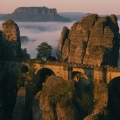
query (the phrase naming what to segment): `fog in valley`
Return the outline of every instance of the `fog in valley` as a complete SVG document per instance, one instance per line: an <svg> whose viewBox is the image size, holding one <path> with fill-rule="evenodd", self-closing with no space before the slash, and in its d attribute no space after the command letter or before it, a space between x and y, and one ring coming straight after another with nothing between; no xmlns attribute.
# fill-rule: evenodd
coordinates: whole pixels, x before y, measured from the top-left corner
<svg viewBox="0 0 120 120"><path fill-rule="evenodd" d="M38 52L34 49L36 49L38 45L45 41L46 42L53 47L53 56L56 56L56 49L58 44L58 40L59 38L63 27L66 26L69 28L71 28L71 27L74 22L68 22L70 23L64 22L65 23L61 22L41 22L37 23L33 22L29 23L31 22L15 22L18 24L20 31L20 35L23 36L27 36L29 38L29 42L22 44L21 45L22 48L27 48L28 53L31 55L31 58L35 58L37 53ZM3 21L0 21L0 30L2 29L2 25Z"/></svg>
<svg viewBox="0 0 120 120"><path fill-rule="evenodd" d="M29 42L21 44L22 49L23 48L27 48L28 53L31 55L31 58L35 58L37 53L38 52L34 49L36 49L38 45L45 41L46 42L53 47L53 51L52 55L55 56L56 56L56 49L58 44L58 40L59 38L63 27L66 26L70 29L72 25L75 21L73 22L41 22L37 23L33 22L29 23L31 22L15 22L18 24L20 31L20 35L23 36L27 36L29 38ZM2 25L3 21L0 21L0 30L2 29ZM120 21L118 21L119 27L120 25ZM120 60L120 56L119 54L119 58Z"/></svg>

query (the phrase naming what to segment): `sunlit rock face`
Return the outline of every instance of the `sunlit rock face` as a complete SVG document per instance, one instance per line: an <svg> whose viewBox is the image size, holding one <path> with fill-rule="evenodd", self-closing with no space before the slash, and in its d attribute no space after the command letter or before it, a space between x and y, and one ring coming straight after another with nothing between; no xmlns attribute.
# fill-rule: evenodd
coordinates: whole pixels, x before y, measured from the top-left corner
<svg viewBox="0 0 120 120"><path fill-rule="evenodd" d="M74 120L82 120L82 117L80 112L79 111L79 104L77 108L72 100L74 94L72 89L70 88L74 88L74 82L72 81L66 81L59 77L53 75L53 76L48 77L48 78L44 84L43 83L43 88L40 93L39 104L39 106L41 110L42 116L42 120Z"/></svg>
<svg viewBox="0 0 120 120"><path fill-rule="evenodd" d="M18 25L12 20L10 19L8 20L4 22L3 21L2 27L2 31L0 31L0 38L1 54L2 58L5 59L9 58L18 57L21 49L20 37L20 33Z"/></svg>
<svg viewBox="0 0 120 120"><path fill-rule="evenodd" d="M119 29L116 16L112 14L112 15L104 17L101 17L96 14L91 14L89 15L84 17L79 21L73 24L70 30L66 30L68 29L67 27L65 31L65 27L63 28L58 44L58 49L57 53L61 53L58 55L59 60L64 61L73 62L77 61L79 63L89 64L96 65L106 65L117 66L118 61L119 45ZM67 32L67 36L66 34Z"/></svg>

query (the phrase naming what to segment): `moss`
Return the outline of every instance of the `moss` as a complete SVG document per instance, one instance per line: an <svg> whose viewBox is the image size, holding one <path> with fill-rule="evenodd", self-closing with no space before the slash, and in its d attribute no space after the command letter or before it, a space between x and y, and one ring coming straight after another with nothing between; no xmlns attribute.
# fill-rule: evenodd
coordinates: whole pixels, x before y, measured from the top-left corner
<svg viewBox="0 0 120 120"><path fill-rule="evenodd" d="M83 92L80 99L79 97L78 99L78 103L83 107L85 111L89 114L93 111L93 104L94 106L93 102L93 98L89 93Z"/></svg>
<svg viewBox="0 0 120 120"><path fill-rule="evenodd" d="M70 98L67 96L65 95L61 97L60 103L61 107L66 107L66 109L69 105L70 107Z"/></svg>
<svg viewBox="0 0 120 120"><path fill-rule="evenodd" d="M49 97L49 101L52 105L55 104L60 101L60 96L59 96L56 94L51 94Z"/></svg>

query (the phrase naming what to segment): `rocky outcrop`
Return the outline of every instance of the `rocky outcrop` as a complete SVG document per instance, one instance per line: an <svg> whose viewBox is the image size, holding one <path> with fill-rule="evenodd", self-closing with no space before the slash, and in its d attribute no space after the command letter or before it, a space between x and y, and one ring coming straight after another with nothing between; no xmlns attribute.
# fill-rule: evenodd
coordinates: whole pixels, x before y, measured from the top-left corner
<svg viewBox="0 0 120 120"><path fill-rule="evenodd" d="M3 110L3 102L2 93L0 89L0 120L3 120L4 113Z"/></svg>
<svg viewBox="0 0 120 120"><path fill-rule="evenodd" d="M68 37L69 29L68 28L64 26L60 37L58 42L58 46L57 51L58 61L60 59L62 55L62 51L65 41L65 40L68 41L66 40ZM64 52L64 54L68 54L68 49L66 48Z"/></svg>
<svg viewBox="0 0 120 120"><path fill-rule="evenodd" d="M16 9L14 9L16 10L12 13L2 17L1 20L12 19L15 21L30 22L41 22L54 21L69 22L70 22L70 19L63 17L57 14L57 10L55 8L51 9L50 9L46 7L20 7Z"/></svg>
<svg viewBox="0 0 120 120"><path fill-rule="evenodd" d="M112 15L104 17L100 17L96 14L91 14L87 16L86 16L81 20L77 22L72 25L71 30L68 30L68 28L64 27L59 40L58 45L58 52L57 50L58 55L58 59L62 61L74 62L76 61L79 63L97 65L108 65L117 66L118 55L119 51L119 29L117 21L117 17L114 15ZM68 31L70 32L65 32Z"/></svg>
<svg viewBox="0 0 120 120"><path fill-rule="evenodd" d="M4 22L3 21L2 27L2 31L0 33L0 44L1 48L0 49L2 58L5 59L16 57L18 57L21 50L20 35L19 27L17 25L13 20L10 19L8 20Z"/></svg>
<svg viewBox="0 0 120 120"><path fill-rule="evenodd" d="M80 114L78 108L79 108L79 104L76 109L76 107L72 99L73 99L73 95L74 83L73 81L66 81L61 78L54 76L52 76L47 79L47 81L43 84L43 88L40 94L39 105L40 108L42 113L42 120L60 120L82 120L82 118Z"/></svg>
<svg viewBox="0 0 120 120"><path fill-rule="evenodd" d="M25 112L26 98L26 89L23 87L21 87L18 91L17 95L16 102L13 113L13 120L24 120L25 118Z"/></svg>
<svg viewBox="0 0 120 120"><path fill-rule="evenodd" d="M82 120L108 120L108 114L109 112L107 108L101 107L96 109L92 112L93 113L89 115Z"/></svg>
<svg viewBox="0 0 120 120"><path fill-rule="evenodd" d="M38 92L35 96L32 103L32 109L33 119L31 120L42 120L42 115L41 110L39 106L39 102L40 92Z"/></svg>

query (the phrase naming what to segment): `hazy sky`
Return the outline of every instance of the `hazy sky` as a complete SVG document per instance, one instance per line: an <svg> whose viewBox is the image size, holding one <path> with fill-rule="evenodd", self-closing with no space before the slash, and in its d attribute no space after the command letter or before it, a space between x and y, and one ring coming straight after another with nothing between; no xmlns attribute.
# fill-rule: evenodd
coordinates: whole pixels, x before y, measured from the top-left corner
<svg viewBox="0 0 120 120"><path fill-rule="evenodd" d="M14 11L15 9L15 8L23 6L25 7L34 6L45 6L51 8L57 8L57 11L60 12L81 12L90 13L107 14L112 14L112 13L116 14L120 14L120 0L0 0L0 13L10 13Z"/></svg>

